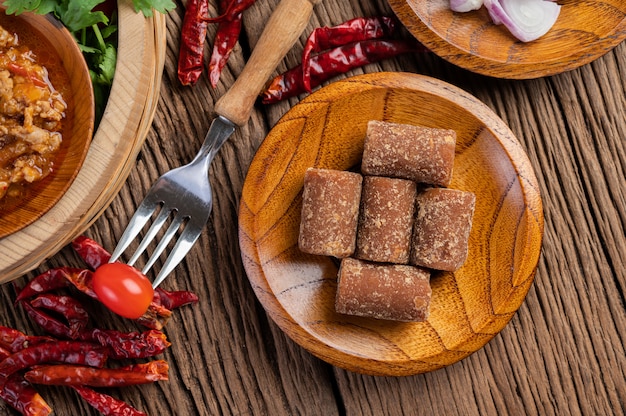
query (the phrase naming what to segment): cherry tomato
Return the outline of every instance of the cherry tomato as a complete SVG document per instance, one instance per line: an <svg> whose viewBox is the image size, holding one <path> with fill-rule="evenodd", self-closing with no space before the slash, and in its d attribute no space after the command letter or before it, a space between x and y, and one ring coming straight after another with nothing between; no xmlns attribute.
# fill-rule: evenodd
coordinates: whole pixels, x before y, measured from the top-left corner
<svg viewBox="0 0 626 416"><path fill-rule="evenodd" d="M151 283L147 277L134 267L121 263L105 263L96 269L93 276L93 289L102 303L114 312L124 317L132 319L137 319L145 313L153 299L154 293Z"/></svg>

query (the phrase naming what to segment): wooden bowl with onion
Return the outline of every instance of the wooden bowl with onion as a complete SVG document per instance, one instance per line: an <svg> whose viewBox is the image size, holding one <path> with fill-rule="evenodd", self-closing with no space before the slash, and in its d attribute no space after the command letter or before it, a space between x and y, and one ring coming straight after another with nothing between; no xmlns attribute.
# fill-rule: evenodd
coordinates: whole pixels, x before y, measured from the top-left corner
<svg viewBox="0 0 626 416"><path fill-rule="evenodd" d="M399 19L416 38L440 57L458 66L480 74L499 78L518 79L529 79L553 75L580 67L600 57L626 39L626 3L622 0L596 0L592 1L564 0L556 1L562 7L555 23L545 35L534 41L525 43L518 40L508 32L506 28L493 22L484 6L477 10L461 13L453 12L450 8L450 0L389 0L390 6Z"/></svg>
<svg viewBox="0 0 626 416"><path fill-rule="evenodd" d="M503 121L475 97L450 84L421 75L402 73L378 73L354 77L334 83L311 94L286 113L273 128L255 155L244 184L239 213L239 238L244 265L254 291L271 318L292 339L316 356L334 365L353 371L372 375L403 376L431 371L454 363L478 350L503 329L522 304L533 281L540 254L543 232L543 210L536 177L524 149ZM337 314L334 307L338 268L336 259L306 254L299 250L298 241L304 174L309 167L349 170L358 169L363 150L366 127L370 119L456 130L457 140L451 188L473 192L476 196L476 209L469 241L469 255L463 266L455 272L439 272L431 276L432 296L429 319L424 322L397 322Z"/></svg>
<svg viewBox="0 0 626 416"><path fill-rule="evenodd" d="M5 14L5 8L0 6L0 25L11 34L16 34L20 47L27 47L33 52L35 61L47 69L47 79L45 83L53 86L53 90L60 94L67 106L63 113L65 117L61 121L60 133L62 138L59 149L47 156L51 162L51 172L42 179L31 183L25 182L23 186L9 185L9 192L0 201L0 238L10 235L32 223L42 216L59 201L75 179L85 159L92 139L94 127L94 98L92 85L87 65L79 48L72 36L62 24L50 17L27 13L23 13L17 16Z"/></svg>

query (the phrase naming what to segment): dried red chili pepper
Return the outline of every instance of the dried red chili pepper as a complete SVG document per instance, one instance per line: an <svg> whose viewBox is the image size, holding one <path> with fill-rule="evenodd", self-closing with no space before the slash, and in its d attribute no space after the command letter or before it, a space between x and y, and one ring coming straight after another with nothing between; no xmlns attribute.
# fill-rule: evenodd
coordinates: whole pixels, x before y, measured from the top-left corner
<svg viewBox="0 0 626 416"><path fill-rule="evenodd" d="M0 392L0 396L6 403L25 416L46 416L52 413L52 409L32 386L29 382L24 379L22 375L18 374L12 374L7 380Z"/></svg>
<svg viewBox="0 0 626 416"><path fill-rule="evenodd" d="M339 47L311 57L310 61L311 75L311 87L316 87L326 80L355 68L405 53L422 50L421 46L412 41L398 40L366 40ZM262 95L262 102L266 104L274 103L297 95L306 92L303 82L303 71L300 65L274 78L268 85Z"/></svg>
<svg viewBox="0 0 626 416"><path fill-rule="evenodd" d="M67 267L61 267L59 268L50 269L32 279L19 291L15 302L16 304L21 301L40 294L67 287L69 286L69 281L65 278L66 274L76 273L80 273L82 269Z"/></svg>
<svg viewBox="0 0 626 416"><path fill-rule="evenodd" d="M25 379L19 374L14 374L6 380L4 388L0 389L0 398L23 415L40 415L45 416L51 413L51 409L43 399ZM12 354L9 350L0 347L0 362Z"/></svg>
<svg viewBox="0 0 626 416"><path fill-rule="evenodd" d="M105 416L147 416L145 413L138 410L124 402L102 393L93 390L87 387L79 386L72 386L72 388L78 392L81 397L97 410Z"/></svg>
<svg viewBox="0 0 626 416"><path fill-rule="evenodd" d="M132 367L115 369L107 368L95 368L86 366L66 365L47 365L39 366L25 373L24 378L31 383L35 384L56 385L72 385L96 387L123 387L168 380L168 364L162 360L157 360L152 362L133 365Z"/></svg>
<svg viewBox="0 0 626 416"><path fill-rule="evenodd" d="M165 325L171 316L172 312L168 309L162 306L155 303L152 303L144 315L135 321L148 328L152 329L161 330Z"/></svg>
<svg viewBox="0 0 626 416"><path fill-rule="evenodd" d="M95 241L85 236L78 236L71 243L72 247L85 263L93 270L97 268L101 265L109 262L111 254Z"/></svg>
<svg viewBox="0 0 626 416"><path fill-rule="evenodd" d="M42 309L46 309L57 313L64 317L67 322L70 336L74 340L78 335L87 325L89 320L89 316L86 310L79 301L69 296L49 294L43 294L30 301L30 305L34 308Z"/></svg>
<svg viewBox="0 0 626 416"><path fill-rule="evenodd" d="M4 388L0 389L0 398L23 415L42 416L46 416L50 414L52 410L49 406L32 386L24 378L21 374L12 374L6 381ZM11 355L10 351L0 347L0 362Z"/></svg>
<svg viewBox="0 0 626 416"><path fill-rule="evenodd" d="M103 347L94 343L70 341L57 341L53 343L43 343L23 349L13 353L0 362L0 387L3 387L9 376L21 370L40 364L48 362L62 362L70 364L82 364L97 367L102 367L105 363L107 359L107 355Z"/></svg>
<svg viewBox="0 0 626 416"><path fill-rule="evenodd" d="M229 2L221 2L226 5L225 10L220 16L216 17L204 17L203 20L210 23L216 23L233 20L244 11L255 3L256 0L233 0ZM223 8L222 4L219 8Z"/></svg>
<svg viewBox="0 0 626 416"><path fill-rule="evenodd" d="M180 44L178 64L178 78L183 85L192 85L196 83L202 73L204 62L204 45L206 37L208 23L203 19L208 13L209 4L208 0L189 0L186 6L183 22Z"/></svg>
<svg viewBox="0 0 626 416"><path fill-rule="evenodd" d="M200 300L197 295L189 291L168 291L161 288L156 288L153 302L169 310L172 310L188 304L196 303Z"/></svg>
<svg viewBox="0 0 626 416"><path fill-rule="evenodd" d="M59 338L70 339L76 338L77 334L72 334L68 325L51 316L39 309L33 307L30 303L25 301L26 302L22 302L22 306L30 318L46 332L49 334Z"/></svg>
<svg viewBox="0 0 626 416"><path fill-rule="evenodd" d="M91 281L93 273L89 270L70 267L60 267L58 268L50 269L30 280L24 288L18 293L15 303L19 302L37 295L63 288L68 287L72 285L82 292L95 299L98 299L91 285Z"/></svg>
<svg viewBox="0 0 626 416"><path fill-rule="evenodd" d="M92 283L93 277L93 271L85 269L80 269L80 272L76 273L68 273L63 276L77 289L81 292L92 298L97 300L98 298L95 292L94 292Z"/></svg>
<svg viewBox="0 0 626 416"><path fill-rule="evenodd" d="M310 61L312 53L319 52L332 48L356 42L373 39L379 39L391 36L395 33L397 26L397 21L390 17L381 16L366 18L362 17L351 19L337 26L316 28L309 36L303 50L302 58L303 80L304 88L306 92L311 92L311 86L310 82L311 72L311 65Z"/></svg>
<svg viewBox="0 0 626 416"><path fill-rule="evenodd" d="M220 20L214 41L213 48L208 67L209 73L209 79L212 86L216 87L223 69L227 62L233 49L239 38L242 26L242 14L241 12L231 17L231 19ZM220 0L220 10L226 10L230 4L234 3L227 0Z"/></svg>
<svg viewBox="0 0 626 416"><path fill-rule="evenodd" d="M41 336L33 336L27 335L15 329L3 326L0 326L0 348L8 351L12 353L22 350L29 347L37 345L42 343L54 341L53 338Z"/></svg>
<svg viewBox="0 0 626 416"><path fill-rule="evenodd" d="M155 374L159 374L166 377L169 370L169 366L167 362L163 360L155 360L145 363L133 364L120 368L127 371L140 372Z"/></svg>
<svg viewBox="0 0 626 416"><path fill-rule="evenodd" d="M161 353L171 345L166 336L163 332L156 330L150 330L142 332L134 332L124 333L114 330L96 329L84 332L81 336L82 340L95 342L106 348L110 357L115 359L138 358L152 357Z"/></svg>

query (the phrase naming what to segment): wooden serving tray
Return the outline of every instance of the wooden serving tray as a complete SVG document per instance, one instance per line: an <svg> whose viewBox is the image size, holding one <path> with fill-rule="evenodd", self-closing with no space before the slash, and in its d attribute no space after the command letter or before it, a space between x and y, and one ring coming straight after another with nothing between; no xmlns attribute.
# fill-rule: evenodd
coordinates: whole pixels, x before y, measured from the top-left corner
<svg viewBox="0 0 626 416"><path fill-rule="evenodd" d="M119 24L119 39L117 69L108 103L102 120L96 132L82 169L67 192L54 207L39 219L27 227L0 240L0 283L12 280L35 268L43 261L54 254L92 224L111 202L122 186L135 162L136 157L149 131L159 98L159 90L165 57L166 35L165 16L157 12L149 19L135 12L130 2L118 2Z"/></svg>

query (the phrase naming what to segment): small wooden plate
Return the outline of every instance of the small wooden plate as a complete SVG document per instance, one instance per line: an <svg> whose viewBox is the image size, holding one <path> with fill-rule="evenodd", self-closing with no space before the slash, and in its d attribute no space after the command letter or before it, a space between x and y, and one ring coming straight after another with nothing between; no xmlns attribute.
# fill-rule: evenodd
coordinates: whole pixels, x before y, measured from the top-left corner
<svg viewBox="0 0 626 416"><path fill-rule="evenodd" d="M135 162L150 128L159 98L159 92L165 57L166 35L165 16L158 12L148 19L134 10L131 2L118 2L119 41L117 66L110 96L102 119L93 139L82 167L71 186L55 206L39 219L23 229L0 240L0 283L12 280L35 268L43 261L54 254L91 225L107 207L120 190Z"/></svg>
<svg viewBox="0 0 626 416"><path fill-rule="evenodd" d="M452 12L449 7L449 0L389 0L389 4L399 19L418 40L442 58L458 66L480 74L501 78L518 79L529 79L553 75L580 67L602 56L626 38L626 2L621 0L581 1L575 0L558 0L562 7L558 20L548 33L534 42L524 43L516 40L504 27L494 25L484 7L476 11L461 13Z"/></svg>
<svg viewBox="0 0 626 416"><path fill-rule="evenodd" d="M480 349L505 326L521 305L533 281L541 250L544 219L537 180L526 154L508 127L485 105L459 88L435 79L407 73L380 73L359 76L331 84L307 97L281 118L260 147L250 167L244 184L239 217L239 237L244 265L254 291L269 315L292 339L319 358L342 368L367 374L401 376L431 371L451 364ZM432 277L433 295L429 320L422 323L403 323L346 316L333 311L338 265L334 259L300 253L297 244L304 172L309 167L348 170L358 165L361 159L367 122L372 119L453 129L458 133L452 188L474 192L478 200L469 243L470 251L466 264L455 273L438 273Z"/></svg>

